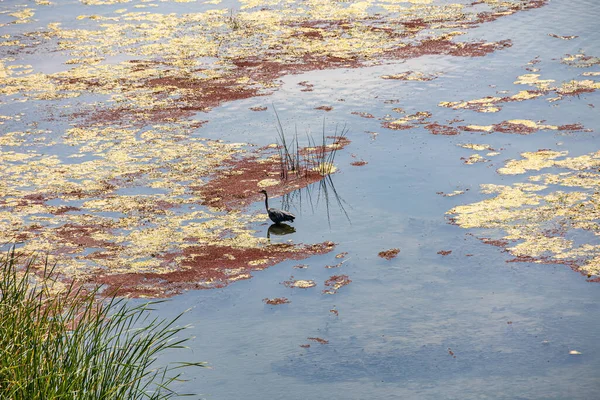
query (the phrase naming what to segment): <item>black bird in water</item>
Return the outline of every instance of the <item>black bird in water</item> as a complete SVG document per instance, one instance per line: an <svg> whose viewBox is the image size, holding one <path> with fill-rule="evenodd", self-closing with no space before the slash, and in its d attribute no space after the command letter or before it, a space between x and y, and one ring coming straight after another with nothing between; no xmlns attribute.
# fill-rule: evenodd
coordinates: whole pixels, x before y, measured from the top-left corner
<svg viewBox="0 0 600 400"><path fill-rule="evenodd" d="M265 195L265 206L269 217L275 224L279 224L282 222L287 221L294 222L295 216L291 213L287 211L281 210L279 209L269 208L268 203L268 195L266 190L259 191Z"/></svg>

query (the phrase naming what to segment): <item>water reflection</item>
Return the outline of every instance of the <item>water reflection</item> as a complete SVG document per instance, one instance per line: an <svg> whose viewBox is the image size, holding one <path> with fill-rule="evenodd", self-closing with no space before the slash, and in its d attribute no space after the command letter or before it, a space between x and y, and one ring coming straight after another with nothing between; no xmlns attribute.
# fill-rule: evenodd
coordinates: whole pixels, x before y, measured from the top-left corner
<svg viewBox="0 0 600 400"><path fill-rule="evenodd" d="M331 213L333 206L337 206L351 225L351 221L345 207L349 205L339 194L335 187L334 181L331 175L327 175L323 179L316 183L308 186L304 188L298 189L290 193L283 195L282 200L282 208L289 209L293 204L302 212L303 203L307 201L310 206L313 214L321 202L325 203L327 218L329 227L331 227Z"/></svg>
<svg viewBox="0 0 600 400"><path fill-rule="evenodd" d="M287 224L283 223L275 224L275 223L270 226L269 227L267 233L267 238L271 239L270 238L271 235L277 235L279 236L291 234L296 232L295 228Z"/></svg>

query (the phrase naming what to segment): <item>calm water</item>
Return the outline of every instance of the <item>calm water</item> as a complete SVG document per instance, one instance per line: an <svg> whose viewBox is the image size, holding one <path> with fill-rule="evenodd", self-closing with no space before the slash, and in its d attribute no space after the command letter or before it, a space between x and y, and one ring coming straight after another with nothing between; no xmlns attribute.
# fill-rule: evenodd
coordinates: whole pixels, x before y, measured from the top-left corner
<svg viewBox="0 0 600 400"><path fill-rule="evenodd" d="M594 0L551 1L544 8L516 14L468 31L468 39L512 40L514 46L479 59L432 56L354 70L327 70L285 77L281 88L268 96L227 103L197 118L209 120L199 135L234 142L272 143L276 134L272 104L276 107L286 128L319 133L324 116L328 129L346 124L352 144L335 156L340 171L332 178L349 218L331 198L328 218L325 198L317 200L318 186L312 188L312 205L305 192L291 201L291 210L297 214L296 233L271 240L313 243L329 239L338 244L333 253L304 260L307 269L292 268L299 262L285 262L223 289L189 292L174 298L157 312L167 318L191 307L183 320L194 327L187 332L195 336L189 353L181 352L166 356L164 361L205 360L213 367L188 374L179 389L196 392L209 399L598 399L600 363L599 286L565 266L505 262L514 257L476 239L494 232L469 231L450 224L444 214L454 206L487 198L478 190L481 183L509 184L524 181L523 176L500 176L495 170L522 152L540 149L568 150L572 156L599 150L600 104L598 91L565 99L555 104L539 99L504 104L501 113L487 114L438 107L438 102L467 100L496 95L496 90L518 91L513 83L535 57L539 57L541 73L559 80L577 79L579 71L558 62L561 56L583 52L600 57L599 10ZM459 117L467 124L485 125L512 119L546 120L549 125L580 123L595 132L540 131L531 135L463 133L457 136L434 136L421 127L400 132L382 128L380 118L393 113L393 107L403 107L408 114L431 110L439 123ZM474 153L456 144L482 142L502 151L489 162L465 165L461 159ZM426 83L385 80L379 77L411 70L440 76ZM353 282L334 295L321 295L324 280L335 274L347 274ZM280 283L290 278L315 280L317 287L305 290L288 288ZM292 303L279 306L266 306L261 299L286 296ZM377 257L379 251L400 247L399 256L389 261ZM346 262L336 270L324 268L340 261L333 256L347 251ZM457 189L470 189L456 198L439 196ZM570 41L549 37L549 33L580 36ZM302 92L301 80L314 84L313 92ZM368 119L353 115L352 111L372 113L376 118ZM250 112L248 107L267 105L267 112ZM256 226L260 235L267 235L267 223ZM314 109L323 104L334 108L328 113ZM349 164L359 159L369 162L360 168ZM261 203L252 206L250 212L263 212ZM319 344L308 337L327 339L329 344ZM442 250L452 250L446 257L437 253Z"/></svg>

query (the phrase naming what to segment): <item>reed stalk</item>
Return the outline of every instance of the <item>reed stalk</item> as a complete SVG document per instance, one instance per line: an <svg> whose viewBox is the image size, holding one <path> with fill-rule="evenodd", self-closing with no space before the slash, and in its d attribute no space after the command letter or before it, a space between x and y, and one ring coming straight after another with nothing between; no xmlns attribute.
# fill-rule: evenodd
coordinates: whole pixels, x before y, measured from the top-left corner
<svg viewBox="0 0 600 400"><path fill-rule="evenodd" d="M337 124L333 135L327 135L325 121L323 121L320 143L319 145L308 131L306 134L308 146L300 148L298 131L296 127L293 137L291 141L288 139L278 114L275 109L276 121L277 121L276 128L278 135L276 140L280 163L280 175L282 180L288 180L293 173L295 177L308 177L311 171L317 172L323 176L327 176L334 171L334 162L336 154L340 147L348 132L345 125L339 133Z"/></svg>

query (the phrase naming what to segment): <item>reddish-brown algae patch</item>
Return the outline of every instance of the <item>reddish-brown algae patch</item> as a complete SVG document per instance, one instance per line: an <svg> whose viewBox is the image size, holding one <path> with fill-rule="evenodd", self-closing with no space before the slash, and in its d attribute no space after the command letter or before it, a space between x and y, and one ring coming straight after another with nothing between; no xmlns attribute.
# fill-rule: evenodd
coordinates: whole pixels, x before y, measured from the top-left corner
<svg viewBox="0 0 600 400"><path fill-rule="evenodd" d="M279 297L281 298L264 298L263 301L264 302L269 305L279 305L286 304L290 303L290 300L284 297Z"/></svg>
<svg viewBox="0 0 600 400"><path fill-rule="evenodd" d="M392 248L394 249L391 249L379 252L378 255L379 257L387 259L387 260L391 260L391 259L396 257L400 252L400 249L396 248Z"/></svg>

